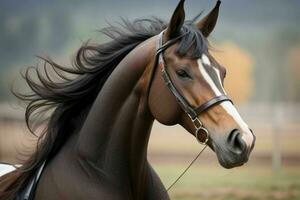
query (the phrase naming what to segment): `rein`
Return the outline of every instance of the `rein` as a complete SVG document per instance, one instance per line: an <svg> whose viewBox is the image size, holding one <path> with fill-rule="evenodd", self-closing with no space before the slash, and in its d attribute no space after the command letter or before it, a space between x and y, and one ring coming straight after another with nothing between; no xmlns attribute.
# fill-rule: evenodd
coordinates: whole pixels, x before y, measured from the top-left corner
<svg viewBox="0 0 300 200"><path fill-rule="evenodd" d="M177 178L167 189L167 191L170 191L172 188L180 179L187 171L194 163L200 156L205 149L206 149L207 145L206 144L198 154L191 162L186 168Z"/></svg>
<svg viewBox="0 0 300 200"><path fill-rule="evenodd" d="M156 61L155 66L159 66L165 83L171 92L175 97L178 103L185 112L189 117L194 125L195 131L194 135L199 143L205 145L195 158L192 161L188 166L178 177L168 188L167 191L169 191L179 180L187 171L193 164L207 147L207 143L209 140L209 133L207 129L206 129L201 121L198 117L198 115L204 112L213 106L222 102L227 101L232 102L230 98L226 95L222 95L216 96L211 99L203 104L195 108L195 107L191 106L184 96L180 94L175 85L172 81L168 72L163 56L163 52L172 45L176 43L180 39L185 35L183 34L175 38L170 40L163 44L163 36L164 30L157 36L159 37L157 41L156 48ZM204 138L200 139L200 133L204 134Z"/></svg>

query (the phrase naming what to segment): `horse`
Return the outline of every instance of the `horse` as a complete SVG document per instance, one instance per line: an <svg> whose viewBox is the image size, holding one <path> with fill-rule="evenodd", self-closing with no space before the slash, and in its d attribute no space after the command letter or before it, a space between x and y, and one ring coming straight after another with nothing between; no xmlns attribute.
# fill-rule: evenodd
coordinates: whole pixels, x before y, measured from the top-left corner
<svg viewBox="0 0 300 200"><path fill-rule="evenodd" d="M108 42L101 44L86 43L78 50L72 67L61 66L48 58L42 58L45 64L42 71L37 68L28 68L23 75L33 94L14 93L21 99L28 102L25 115L27 124L30 130L34 131L38 121L42 121L46 128L40 133L36 152L20 167L0 178L0 199L33 199L37 200L68 199L107 199L111 200L128 199L136 200L169 199L167 190L147 159L147 148L152 125L155 120L167 126L179 124L201 143L206 145L215 152L219 162L224 168L231 168L245 164L248 160L255 143L254 133L243 120L225 91L223 85L227 70L213 58L209 51L208 37L215 27L219 12L220 0L206 16L199 20L200 15L191 20L185 20L184 0L180 0L168 23L158 18L138 19L132 22L124 19L122 27L110 26L101 31L112 39ZM41 114L50 113L47 119L39 120Z"/></svg>

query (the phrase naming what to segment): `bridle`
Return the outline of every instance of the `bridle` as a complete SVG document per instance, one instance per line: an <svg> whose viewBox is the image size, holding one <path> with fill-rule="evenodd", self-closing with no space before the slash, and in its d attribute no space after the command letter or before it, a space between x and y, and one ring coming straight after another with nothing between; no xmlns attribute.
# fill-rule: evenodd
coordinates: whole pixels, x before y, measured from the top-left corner
<svg viewBox="0 0 300 200"><path fill-rule="evenodd" d="M198 115L204 112L213 106L222 102L227 101L232 102L230 98L226 95L222 95L216 96L211 99L205 103L195 108L195 107L191 106L184 96L180 94L176 87L172 81L168 72L166 66L163 55L163 52L169 47L177 42L181 38L185 35L184 34L177 37L168 41L163 45L163 36L164 30L158 36L156 47L156 61L155 66L157 66L161 69L162 76L167 86L171 92L175 97L178 103L185 112L189 117L194 125L195 131L195 136L198 142L205 145L209 139L209 133L207 129L206 129L201 121L198 117ZM200 132L204 133L205 137L204 141L199 138Z"/></svg>
<svg viewBox="0 0 300 200"><path fill-rule="evenodd" d="M222 95L216 96L211 99L203 104L197 107L191 106L184 96L180 94L175 85L172 81L169 74L164 60L163 53L167 48L174 44L186 34L183 34L175 38L170 40L163 44L163 36L164 30L158 36L156 47L155 62L153 71L155 73L155 67L159 67L161 71L161 74L165 83L171 92L175 97L177 101L180 106L189 117L194 125L195 131L195 136L198 142L205 145L203 148L191 162L188 166L167 189L168 192L187 171L193 164L198 158L205 149L207 147L207 143L209 139L209 133L207 129L206 129L201 121L198 117L198 115L206 111L215 105L225 101L229 101L232 102L230 98L226 95ZM204 133L205 139L201 140L199 137L200 132ZM153 79L153 73L152 74L151 79ZM150 80L150 86L152 81Z"/></svg>

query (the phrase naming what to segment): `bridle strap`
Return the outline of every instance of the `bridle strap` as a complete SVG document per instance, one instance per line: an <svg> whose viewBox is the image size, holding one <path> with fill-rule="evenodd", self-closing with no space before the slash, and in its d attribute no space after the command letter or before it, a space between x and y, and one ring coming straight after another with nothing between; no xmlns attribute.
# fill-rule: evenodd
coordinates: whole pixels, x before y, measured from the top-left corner
<svg viewBox="0 0 300 200"><path fill-rule="evenodd" d="M156 48L156 55L160 54L161 53L166 49L170 47L170 46L174 44L181 38L186 34L183 34L166 42L167 43L163 44L163 32L161 32L158 37L159 37Z"/></svg>
<svg viewBox="0 0 300 200"><path fill-rule="evenodd" d="M224 101L230 101L232 104L232 100L227 97L229 96L225 95L219 95L221 96L217 96L213 98L207 102L201 105L195 109L196 113L200 114L201 113L205 111L216 104L218 104Z"/></svg>
<svg viewBox="0 0 300 200"><path fill-rule="evenodd" d="M171 79L168 72L167 71L163 66L162 68L162 63L159 63L159 64L161 68L162 76L166 84L173 95L175 96L176 100L178 103L187 114L193 119L196 117L197 117L197 113L195 111L189 104L185 98L179 93L174 84L171 80Z"/></svg>
<svg viewBox="0 0 300 200"><path fill-rule="evenodd" d="M158 37L156 49L156 55L159 67L161 70L163 79L170 90L175 97L178 103L182 108L190 117L193 116L193 118L197 117L197 115L194 110L189 104L187 100L179 93L176 87L172 81L168 72L165 67L165 63L163 57L162 52L169 47L174 44L181 38L185 35L183 34L173 39L168 41L164 44L163 43L163 33L165 32L161 32Z"/></svg>
<svg viewBox="0 0 300 200"><path fill-rule="evenodd" d="M198 115L215 105L225 101L229 101L232 102L230 98L226 95L225 94L214 97L205 103L195 108L189 104L189 103L185 98L184 96L180 94L175 85L172 81L165 65L165 64L162 52L165 50L169 47L174 44L181 38L186 34L183 34L175 38L168 41L164 44L163 43L163 32L161 32L158 36L158 38L156 48L156 57L155 66L157 66L161 69L162 75L163 78L167 86L171 92L175 97L178 103L191 119L195 127L196 131L195 130L195 135L197 139L200 143L205 144L208 140L208 132L198 117ZM206 138L204 142L199 140L198 135L201 130L206 134Z"/></svg>

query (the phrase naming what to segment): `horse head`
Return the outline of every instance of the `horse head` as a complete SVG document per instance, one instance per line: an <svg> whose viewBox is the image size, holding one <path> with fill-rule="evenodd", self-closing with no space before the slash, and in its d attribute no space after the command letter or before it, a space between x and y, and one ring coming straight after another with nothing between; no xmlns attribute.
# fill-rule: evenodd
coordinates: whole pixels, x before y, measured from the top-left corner
<svg viewBox="0 0 300 200"><path fill-rule="evenodd" d="M217 62L210 53L207 38L213 30L217 21L220 3L219 0L212 11L201 20L196 22L197 19L185 22L184 1L181 0L175 10L167 27L160 36L161 44L157 46L157 61L153 71L151 86L149 93L148 103L152 115L160 122L167 125L172 125L179 124L196 137L200 142L208 145L216 154L221 165L226 168L230 168L242 165L247 162L255 142L255 137L252 131L244 121L231 101L228 97L224 88L224 84L226 73L226 68Z"/></svg>

